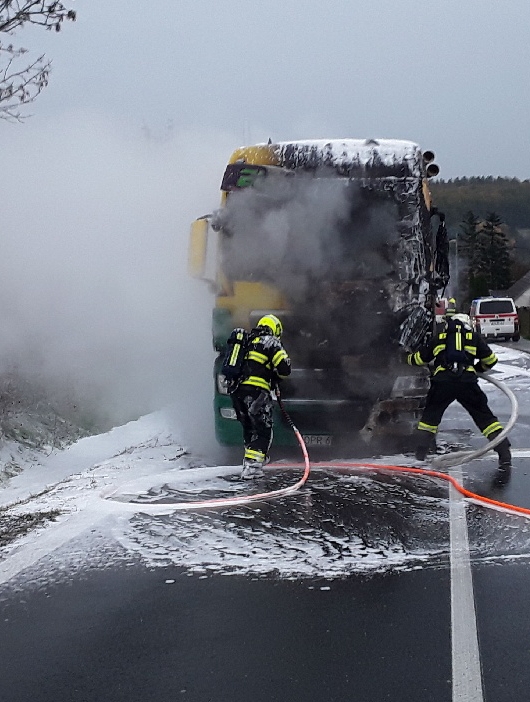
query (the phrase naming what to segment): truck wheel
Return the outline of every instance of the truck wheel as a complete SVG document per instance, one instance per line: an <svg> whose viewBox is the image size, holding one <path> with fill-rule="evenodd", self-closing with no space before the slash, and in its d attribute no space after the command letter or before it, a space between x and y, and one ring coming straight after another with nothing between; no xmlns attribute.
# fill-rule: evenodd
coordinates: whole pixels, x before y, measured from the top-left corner
<svg viewBox="0 0 530 702"><path fill-rule="evenodd" d="M512 337L512 338L514 342L516 342L520 340L520 334L517 334Z"/></svg>

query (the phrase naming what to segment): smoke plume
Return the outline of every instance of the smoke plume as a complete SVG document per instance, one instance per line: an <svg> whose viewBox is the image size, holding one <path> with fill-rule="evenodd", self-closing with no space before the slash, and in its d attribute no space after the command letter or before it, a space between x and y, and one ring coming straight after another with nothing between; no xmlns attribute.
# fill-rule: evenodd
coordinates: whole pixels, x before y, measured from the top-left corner
<svg viewBox="0 0 530 702"><path fill-rule="evenodd" d="M11 369L42 382L53 392L65 392L112 425L174 402L193 426L211 434L211 372L213 356L210 331L212 298L203 284L188 278L186 270L189 222L217 206L219 181L235 140L226 134L168 133L153 135L127 125L110 123L96 115L75 114L61 123L41 123L35 118L22 126L11 126L10 140L2 147L3 174L2 253L0 257L0 373Z"/></svg>
<svg viewBox="0 0 530 702"><path fill-rule="evenodd" d="M289 298L302 302L307 296L315 282L326 281L338 282L383 277L392 270L391 249L396 246L396 204L390 201L382 201L373 207L356 183L331 178L296 175L297 177L267 178L257 182L256 187L230 193L225 212L219 213L219 222L228 234L223 252L225 268L231 277L243 275L246 279L265 280L286 292Z"/></svg>

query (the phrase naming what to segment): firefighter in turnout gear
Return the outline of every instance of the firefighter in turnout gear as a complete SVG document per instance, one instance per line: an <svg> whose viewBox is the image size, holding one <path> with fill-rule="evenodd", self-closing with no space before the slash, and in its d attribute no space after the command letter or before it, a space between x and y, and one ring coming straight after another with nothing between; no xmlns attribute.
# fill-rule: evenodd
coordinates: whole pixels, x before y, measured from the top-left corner
<svg viewBox="0 0 530 702"><path fill-rule="evenodd" d="M291 361L281 342L283 329L281 321L274 315L269 314L262 317L255 328L250 332L241 378L231 393L231 397L238 421L242 424L245 450L241 478L250 479L263 475L263 467L269 460L268 454L273 436L273 404L272 391L280 379L291 374Z"/></svg>
<svg viewBox="0 0 530 702"><path fill-rule="evenodd" d="M498 359L481 335L473 331L468 316L463 314L454 314L446 318L445 330L432 337L430 341L415 353L408 354L407 361L410 365L423 366L428 364L432 366L431 383L422 416L417 427L417 438L416 459L423 461L433 443L445 410L455 400L461 404L487 439L492 440L502 431L503 427L489 407L486 395L479 386L477 374L493 368ZM511 453L509 440L505 438L494 449L499 455L499 467L495 482L504 483L509 479L511 471Z"/></svg>

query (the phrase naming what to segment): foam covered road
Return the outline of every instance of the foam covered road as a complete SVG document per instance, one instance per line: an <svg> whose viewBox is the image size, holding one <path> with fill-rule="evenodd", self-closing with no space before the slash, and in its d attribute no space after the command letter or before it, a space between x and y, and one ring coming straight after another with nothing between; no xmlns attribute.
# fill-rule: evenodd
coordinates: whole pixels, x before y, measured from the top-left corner
<svg viewBox="0 0 530 702"><path fill-rule="evenodd" d="M425 529L423 548L432 552L426 561L407 563L406 567L331 577L276 578L273 573L247 575L195 572L176 565L148 567L130 558L127 562L80 571L75 577L26 581L22 572L1 592L2 618L0 625L0 698L10 702L137 701L176 699L219 702L237 699L297 701L393 700L449 702L456 699L452 691L451 576L447 546L450 537L442 486L418 486L421 500L434 500L434 512L414 516L412 507L407 520L396 515L414 492L411 486L385 475L372 478L376 496L387 486L393 495L394 507L381 510L363 529L375 552L377 542L382 552L401 535L401 543L413 547L411 520ZM480 699L502 702L525 698L530 682L528 612L530 534L529 521L469 505L467 513L482 678ZM530 494L530 478L521 469L502 494L508 499ZM339 513L343 529L361 524L352 503L354 493L361 509L363 490L352 491L350 506ZM262 513L252 527L259 541L260 521L268 525L279 505L261 505ZM472 483L484 485L494 466L490 461ZM317 520L327 520L317 490L314 506ZM141 532L160 533L144 514ZM283 530L289 528L288 512L280 508L278 520ZM201 528L216 528L208 520ZM253 541L247 541L250 560ZM337 478L336 491L344 478ZM317 474L316 487L323 478Z"/></svg>
<svg viewBox="0 0 530 702"><path fill-rule="evenodd" d="M10 494L18 504L5 510L6 519L57 511L61 516L5 546L0 563L0 699L12 702L138 702L179 699L193 701L382 702L510 702L528 699L530 634L530 519L472 504L463 505L443 481L417 476L317 467L301 492L273 501L213 510L170 512L171 501L235 493L249 487L225 480L230 468L195 466L154 416L114 431L102 439L83 440L42 471L37 466L11 482ZM520 416L513 432L514 472L509 486L492 488L496 459L489 455L463 468L463 482L472 491L530 508L530 359L510 348L502 349L502 376L519 398ZM440 437L440 449L475 447L482 441L462 410L451 408ZM292 469L271 467L265 480L275 488L296 479ZM499 416L505 419L510 408L487 387ZM112 488L112 503L97 496ZM151 506L170 505L164 514ZM41 476L52 483L35 487Z"/></svg>

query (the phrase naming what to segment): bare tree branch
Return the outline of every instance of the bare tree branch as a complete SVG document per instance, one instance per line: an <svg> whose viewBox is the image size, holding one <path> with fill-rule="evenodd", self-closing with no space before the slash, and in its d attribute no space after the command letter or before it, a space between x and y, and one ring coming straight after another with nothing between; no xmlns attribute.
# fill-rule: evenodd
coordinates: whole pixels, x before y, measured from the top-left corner
<svg viewBox="0 0 530 702"><path fill-rule="evenodd" d="M21 47L17 48L11 43L7 44L0 41L0 119L11 121L20 121L24 119L21 109L34 101L47 84L52 62L45 60L44 54L25 67L18 70L17 63L28 51ZM65 7L62 2L39 0L0 0L0 33L11 35L26 24L31 24L44 27L48 30L60 31L62 23L66 21L76 21L76 12Z"/></svg>
<svg viewBox="0 0 530 702"><path fill-rule="evenodd" d="M76 12L65 7L62 2L47 2L44 0L26 0L24 3L19 0L0 0L0 32L5 33L9 33L27 23L34 24L59 31L61 23L66 20L76 21Z"/></svg>

